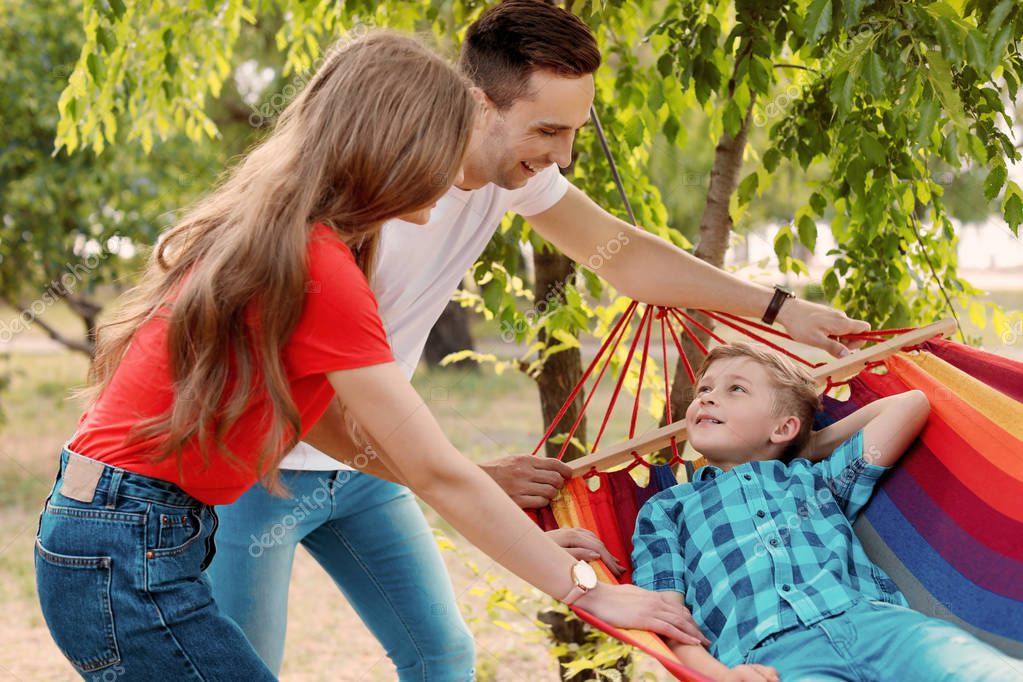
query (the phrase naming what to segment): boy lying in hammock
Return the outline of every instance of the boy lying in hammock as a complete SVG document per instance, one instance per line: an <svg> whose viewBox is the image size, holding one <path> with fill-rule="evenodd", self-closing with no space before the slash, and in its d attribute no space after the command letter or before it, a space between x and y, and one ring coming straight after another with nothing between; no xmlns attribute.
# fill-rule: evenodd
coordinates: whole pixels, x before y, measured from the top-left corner
<svg viewBox="0 0 1023 682"><path fill-rule="evenodd" d="M654 496L639 512L634 539L633 582L643 588L677 593L712 642L710 647L673 643L673 649L685 664L715 679L735 681L794 680L1023 680L1023 662L1008 657L951 624L913 611L890 578L868 559L851 526L883 473L895 464L925 424L931 406L918 389L884 398L811 435L813 416L821 407L811 376L779 354L744 344L714 348L697 375L696 394L686 414L689 441L711 464L696 471L692 482L674 486Z"/></svg>

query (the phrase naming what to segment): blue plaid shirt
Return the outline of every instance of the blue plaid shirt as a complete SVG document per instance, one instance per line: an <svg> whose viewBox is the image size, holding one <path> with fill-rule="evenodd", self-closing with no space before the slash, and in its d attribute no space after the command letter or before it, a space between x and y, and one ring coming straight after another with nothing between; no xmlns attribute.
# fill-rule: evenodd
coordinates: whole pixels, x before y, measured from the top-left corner
<svg viewBox="0 0 1023 682"><path fill-rule="evenodd" d="M633 540L634 584L652 590L681 592L692 614L712 643L709 652L729 667L741 664L748 652L769 635L812 623L847 610L856 600L869 599L909 606L890 578L868 559L851 526L887 467L870 464L863 457L862 431L858 431L824 460L815 464L799 457L787 465L778 460L745 462L726 472L711 465L697 470L691 483L678 484L653 496L640 510Z"/></svg>

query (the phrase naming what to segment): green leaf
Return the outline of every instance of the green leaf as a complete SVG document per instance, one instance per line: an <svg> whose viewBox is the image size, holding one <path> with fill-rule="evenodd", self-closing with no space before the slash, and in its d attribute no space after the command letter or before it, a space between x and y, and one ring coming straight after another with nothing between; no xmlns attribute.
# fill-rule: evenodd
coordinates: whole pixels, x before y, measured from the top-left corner
<svg viewBox="0 0 1023 682"><path fill-rule="evenodd" d="M830 301L834 300L839 290L839 282L837 274L833 268L829 268L822 280L822 288L826 299Z"/></svg>
<svg viewBox="0 0 1023 682"><path fill-rule="evenodd" d="M915 140L919 146L927 146L932 131L938 116L939 110L938 104L934 99L925 96L918 108L920 113L915 133Z"/></svg>
<svg viewBox="0 0 1023 682"><path fill-rule="evenodd" d="M1007 179L1008 175L1006 166L1000 164L994 166L989 173L984 183L984 195L987 200L992 200L996 198L1001 190Z"/></svg>
<svg viewBox="0 0 1023 682"><path fill-rule="evenodd" d="M126 6L122 0L109 0L110 9L115 19L120 20L123 16L126 10Z"/></svg>
<svg viewBox="0 0 1023 682"><path fill-rule="evenodd" d="M942 54L936 50L928 50L926 59L929 63L927 72L929 81L940 99L943 109L956 126L965 128L967 124L962 102L953 85L951 67Z"/></svg>
<svg viewBox="0 0 1023 682"><path fill-rule="evenodd" d="M176 74L178 65L177 57L171 52L167 52L164 56L163 64L168 75L172 77Z"/></svg>
<svg viewBox="0 0 1023 682"><path fill-rule="evenodd" d="M674 66L674 61L672 55L666 51L658 60L656 65L658 71L662 77L666 78L672 74Z"/></svg>
<svg viewBox="0 0 1023 682"><path fill-rule="evenodd" d="M90 75L95 83L99 83L101 80L101 72L98 56L94 53L90 53L86 59L86 65Z"/></svg>
<svg viewBox="0 0 1023 682"><path fill-rule="evenodd" d="M813 44L817 42L818 38L828 31L831 27L832 15L832 0L815 0L808 9L804 25L804 33L807 37L807 42Z"/></svg>
<svg viewBox="0 0 1023 682"><path fill-rule="evenodd" d="M816 215L823 217L827 204L824 196L817 192L813 192L809 199L809 204Z"/></svg>
<svg viewBox="0 0 1023 682"><path fill-rule="evenodd" d="M966 41L966 53L975 70L979 73L984 73L988 71L987 51L978 31L970 31L967 36Z"/></svg>
<svg viewBox="0 0 1023 682"><path fill-rule="evenodd" d="M116 47L116 42L112 33L104 27L98 26L96 32L97 40L107 54L112 53Z"/></svg>
<svg viewBox="0 0 1023 682"><path fill-rule="evenodd" d="M774 249L779 261L785 261L789 256L791 252L792 242L792 235L790 226L786 225L779 229L774 241Z"/></svg>
<svg viewBox="0 0 1023 682"><path fill-rule="evenodd" d="M846 28L850 28L857 23L864 8L871 0L844 0L844 7L846 16L845 23Z"/></svg>
<svg viewBox="0 0 1023 682"><path fill-rule="evenodd" d="M803 214L798 221L798 232L800 241L809 251L813 252L815 248L817 235L817 226L810 216Z"/></svg>
<svg viewBox="0 0 1023 682"><path fill-rule="evenodd" d="M880 56L875 52L871 52L867 57L866 68L870 92L876 98L881 98L886 94L885 74L883 65Z"/></svg>
<svg viewBox="0 0 1023 682"><path fill-rule="evenodd" d="M1010 11L1012 7L1014 0L1002 0L991 12L988 18L986 31L989 36L993 36L1003 28L1003 22Z"/></svg>
<svg viewBox="0 0 1023 682"><path fill-rule="evenodd" d="M723 123L725 132L730 136L734 138L738 133L742 125L742 115L735 101L730 99L725 108L723 115Z"/></svg>
<svg viewBox="0 0 1023 682"><path fill-rule="evenodd" d="M860 140L860 149L864 156L872 163L877 166L882 166L886 165L887 159L887 150L874 136L868 133L864 133Z"/></svg>
<svg viewBox="0 0 1023 682"><path fill-rule="evenodd" d="M767 67L763 64L759 58L753 58L749 63L749 76L754 89L761 94L767 94L770 88L770 73Z"/></svg>
<svg viewBox="0 0 1023 682"><path fill-rule="evenodd" d="M739 185L737 191L737 196L739 205L744 205L748 203L758 188L759 182L759 178L757 172L752 172L743 179Z"/></svg>
<svg viewBox="0 0 1023 682"><path fill-rule="evenodd" d="M762 161L765 169L770 173L772 173L776 170L781 158L781 153L777 148L771 147L764 153Z"/></svg>
<svg viewBox="0 0 1023 682"><path fill-rule="evenodd" d="M1005 195L1002 205L1002 212L1014 235L1018 237L1020 224L1023 223L1023 191L1014 181L1009 181L1006 187Z"/></svg>

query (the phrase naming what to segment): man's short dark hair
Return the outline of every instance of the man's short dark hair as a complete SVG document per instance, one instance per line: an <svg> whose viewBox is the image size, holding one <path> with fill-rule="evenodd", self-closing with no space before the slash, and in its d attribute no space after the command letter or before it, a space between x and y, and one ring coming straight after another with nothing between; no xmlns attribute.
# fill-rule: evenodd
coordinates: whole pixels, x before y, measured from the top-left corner
<svg viewBox="0 0 1023 682"><path fill-rule="evenodd" d="M593 33L583 21L569 11L541 0L508 0L484 12L467 30L459 61L459 68L501 109L507 108L517 99L528 95L529 78L534 71L547 70L564 77L578 77L594 73L600 65L601 57Z"/></svg>

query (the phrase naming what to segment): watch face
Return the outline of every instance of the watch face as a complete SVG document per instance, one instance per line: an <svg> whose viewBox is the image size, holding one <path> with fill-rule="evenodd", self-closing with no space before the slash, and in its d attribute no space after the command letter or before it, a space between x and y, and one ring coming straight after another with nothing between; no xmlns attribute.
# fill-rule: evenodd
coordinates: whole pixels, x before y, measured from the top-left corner
<svg viewBox="0 0 1023 682"><path fill-rule="evenodd" d="M572 573L573 579L575 583L586 590L593 589L597 584L597 577L595 571L587 562L581 560L573 566Z"/></svg>

